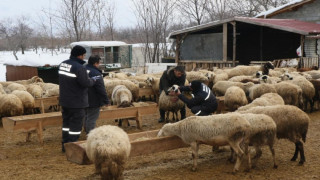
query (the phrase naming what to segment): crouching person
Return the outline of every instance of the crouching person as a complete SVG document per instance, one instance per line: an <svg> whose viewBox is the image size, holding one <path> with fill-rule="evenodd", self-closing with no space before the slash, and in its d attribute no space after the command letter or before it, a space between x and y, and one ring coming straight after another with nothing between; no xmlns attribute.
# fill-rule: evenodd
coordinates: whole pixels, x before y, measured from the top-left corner
<svg viewBox="0 0 320 180"><path fill-rule="evenodd" d="M191 112L197 116L206 116L212 114L217 109L218 105L216 98L213 94L209 87L199 81L192 81L190 85L186 86L180 86L177 92L176 92L180 100L181 99L187 106L187 107L191 109ZM190 99L186 98L183 94L180 93L183 91L192 91L192 98Z"/></svg>
<svg viewBox="0 0 320 180"><path fill-rule="evenodd" d="M109 105L109 101L107 95L104 83L101 70L99 69L100 61L100 57L96 55L97 56L90 56L88 60L88 64L85 66L89 74L90 79L91 78L95 77L99 77L94 85L94 86L88 88L88 97L89 107L86 108L86 115L84 121L84 129L87 135L92 129L94 129L96 124L96 120L98 119L100 112L100 107L104 106L104 105L108 106Z"/></svg>

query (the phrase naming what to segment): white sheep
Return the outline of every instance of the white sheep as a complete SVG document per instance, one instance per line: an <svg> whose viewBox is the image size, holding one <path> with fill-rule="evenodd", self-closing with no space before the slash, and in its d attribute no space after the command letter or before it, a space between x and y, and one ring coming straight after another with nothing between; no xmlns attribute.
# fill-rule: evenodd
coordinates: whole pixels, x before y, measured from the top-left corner
<svg viewBox="0 0 320 180"><path fill-rule="evenodd" d="M117 105L119 107L128 107L132 105L132 94L131 92L126 86L122 85L118 85L114 87L111 98L113 103L113 105Z"/></svg>
<svg viewBox="0 0 320 180"><path fill-rule="evenodd" d="M101 175L102 179L122 179L123 177L124 166L130 154L131 149L131 145L127 133L120 128L115 126L108 125L104 125L99 127L92 130L88 135L86 146L86 153L88 157L95 165L95 171Z"/></svg>
<svg viewBox="0 0 320 180"><path fill-rule="evenodd" d="M0 84L0 94L6 94L6 93L2 84Z"/></svg>
<svg viewBox="0 0 320 180"><path fill-rule="evenodd" d="M0 116L3 117L18 116L23 114L24 112L24 110L23 105L21 101L16 95L12 94L3 94L5 95L0 95Z"/></svg>
<svg viewBox="0 0 320 180"><path fill-rule="evenodd" d="M6 92L9 93L13 92L14 90L18 90L27 91L26 87L24 85L16 83L10 83L5 89Z"/></svg>
<svg viewBox="0 0 320 180"><path fill-rule="evenodd" d="M233 170L234 172L238 171L241 163L241 158L244 153L240 147L240 143L247 139L249 134L250 126L249 122L243 118L240 114L234 113L230 113L226 114L222 114L209 116L192 116L178 122L165 124L160 130L157 137L166 136L171 136L175 135L180 137L183 141L185 143L190 145L192 150L193 164L192 170L195 171L197 168L197 163L199 144L205 144L213 146L220 146L229 145L235 152L237 156L237 160Z"/></svg>
<svg viewBox="0 0 320 180"><path fill-rule="evenodd" d="M256 154L254 158L253 167L255 167L259 158L262 156L261 146L268 145L272 155L273 159L273 167L277 169L277 164L275 158L275 154L274 145L276 138L276 125L272 118L269 116L262 114L257 114L247 113L245 114L240 115L250 123L250 129L248 142L245 143L245 153L247 154L248 158L248 163L249 171L251 168L251 157L249 152L248 151L248 146L249 144L253 146L255 148ZM231 158L230 156L229 160L234 161L234 153L232 149Z"/></svg>
<svg viewBox="0 0 320 180"><path fill-rule="evenodd" d="M294 84L298 86L302 89L302 94L303 98L304 110L307 111L308 103L310 104L310 110L312 113L313 109L313 98L315 95L315 89L312 83L304 77L300 76L292 76L292 74L286 73L281 77L281 78L287 82Z"/></svg>
<svg viewBox="0 0 320 180"><path fill-rule="evenodd" d="M299 151L300 153L300 159L299 164L301 165L305 162L305 158L303 144L300 139L302 139L304 143L306 140L306 136L308 131L308 127L310 120L309 116L304 112L295 106L287 105L278 105L274 106L254 107L240 113L245 113L264 114L270 116L275 122L277 126L277 139L287 139L295 144L295 151L294 155L290 161L295 161L298 156Z"/></svg>
<svg viewBox="0 0 320 180"><path fill-rule="evenodd" d="M283 99L286 105L294 105L298 107L303 108L303 96L302 89L298 86L294 84L285 81L275 84L274 85L275 88L277 92Z"/></svg>
<svg viewBox="0 0 320 180"><path fill-rule="evenodd" d="M158 104L159 108L160 109L166 112L166 118L165 118L168 123L169 119L169 113L172 112L173 116L173 121L178 121L178 114L177 112L181 110L184 106L184 102L180 100L177 96L166 95L165 91L162 91L160 95ZM168 91L171 91L171 88L169 88Z"/></svg>
<svg viewBox="0 0 320 180"><path fill-rule="evenodd" d="M42 98L42 97L45 93L41 87L42 86L40 86L36 84L28 84L30 85L26 85L27 91L35 98Z"/></svg>
<svg viewBox="0 0 320 180"><path fill-rule="evenodd" d="M253 86L249 88L249 99L252 101L257 98L264 94L269 93L276 93L276 90L273 85L269 84L257 84L253 85Z"/></svg>
<svg viewBox="0 0 320 180"><path fill-rule="evenodd" d="M216 96L224 96L228 88L232 86L237 86L243 89L243 83L239 82L223 81L218 81L218 82L214 84L212 90Z"/></svg>
<svg viewBox="0 0 320 180"><path fill-rule="evenodd" d="M253 107L262 106L282 105L284 105L285 104L283 98L279 95L276 93L265 93L267 94L263 94L261 97L257 98L251 102L251 103L244 106L238 108L237 112L245 111Z"/></svg>
<svg viewBox="0 0 320 180"><path fill-rule="evenodd" d="M228 109L230 111L234 111L238 109L238 108L247 104L248 104L248 100L247 100L245 92L241 88L236 86L231 86L233 87L228 88L225 94L224 104Z"/></svg>
<svg viewBox="0 0 320 180"><path fill-rule="evenodd" d="M189 71L191 72L186 72L186 79L190 82L195 81L193 80L197 80L200 81L205 84L208 85L209 81L207 77L200 72L194 71Z"/></svg>
<svg viewBox="0 0 320 180"><path fill-rule="evenodd" d="M260 83L263 84L261 83L275 84L281 82L281 78L277 77L271 77L267 75L262 75L259 79Z"/></svg>
<svg viewBox="0 0 320 180"><path fill-rule="evenodd" d="M260 66L248 66L240 65L235 67L231 69L228 73L229 78L236 76L244 75L251 76L256 73L256 72L261 70L263 73L264 74L268 75L269 71L269 69L274 69L274 67L272 63L270 62L268 62Z"/></svg>
<svg viewBox="0 0 320 180"><path fill-rule="evenodd" d="M13 94L17 96L21 101L23 105L25 113L26 112L31 112L32 110L35 106L35 100L33 96L28 92L26 91L16 90L11 93L12 94Z"/></svg>
<svg viewBox="0 0 320 180"><path fill-rule="evenodd" d="M249 80L254 80L254 77L252 76L246 76L242 75L240 76L235 76L229 79L228 81L236 82L240 82L244 80L251 79Z"/></svg>
<svg viewBox="0 0 320 180"><path fill-rule="evenodd" d="M123 85L125 86L131 91L132 95L134 101L137 101L139 96L139 89L138 85L137 85L132 82L128 80L120 80L104 79L104 82L108 98L111 99L111 97L114 87L118 85Z"/></svg>

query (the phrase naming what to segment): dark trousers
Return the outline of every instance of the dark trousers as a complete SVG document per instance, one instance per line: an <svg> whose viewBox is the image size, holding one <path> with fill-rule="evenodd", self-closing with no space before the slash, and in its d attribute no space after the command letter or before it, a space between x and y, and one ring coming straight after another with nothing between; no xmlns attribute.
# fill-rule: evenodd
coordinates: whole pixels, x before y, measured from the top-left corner
<svg viewBox="0 0 320 180"><path fill-rule="evenodd" d="M79 139L81 133L83 120L85 116L85 109L83 108L70 108L62 107L62 116L63 120L62 133L62 145L65 143L78 141L77 140Z"/></svg>
<svg viewBox="0 0 320 180"><path fill-rule="evenodd" d="M191 108L191 112L197 116L206 116L211 114L213 112L208 112L203 110L202 108L201 110L201 106L195 106Z"/></svg>
<svg viewBox="0 0 320 180"><path fill-rule="evenodd" d="M86 115L84 121L84 128L87 135L91 130L95 128L96 122L97 118L98 119L100 112L100 107L97 107L93 108L86 108Z"/></svg>
<svg viewBox="0 0 320 180"><path fill-rule="evenodd" d="M186 118L186 110L185 105L184 107L180 109L181 120L185 118ZM159 108L161 120L162 118L164 121L165 117L165 111L160 109Z"/></svg>

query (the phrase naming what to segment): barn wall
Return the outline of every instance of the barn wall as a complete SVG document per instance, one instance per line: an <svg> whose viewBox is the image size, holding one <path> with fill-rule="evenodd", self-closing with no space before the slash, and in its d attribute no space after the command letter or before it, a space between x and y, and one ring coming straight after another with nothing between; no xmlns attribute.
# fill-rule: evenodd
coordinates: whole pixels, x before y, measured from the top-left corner
<svg viewBox="0 0 320 180"><path fill-rule="evenodd" d="M277 19L294 19L311 22L316 22L314 23L320 24L320 0L316 0L312 3L304 5L295 11L291 11L282 13L271 17L272 19L276 18Z"/></svg>
<svg viewBox="0 0 320 180"><path fill-rule="evenodd" d="M34 76L38 76L38 74L37 67L19 66L6 65L6 80L9 81L26 80L32 78Z"/></svg>
<svg viewBox="0 0 320 180"><path fill-rule="evenodd" d="M223 57L222 52L222 42L223 38L222 33L212 33L208 34L200 34L190 35L185 38L181 46L181 60L222 60Z"/></svg>

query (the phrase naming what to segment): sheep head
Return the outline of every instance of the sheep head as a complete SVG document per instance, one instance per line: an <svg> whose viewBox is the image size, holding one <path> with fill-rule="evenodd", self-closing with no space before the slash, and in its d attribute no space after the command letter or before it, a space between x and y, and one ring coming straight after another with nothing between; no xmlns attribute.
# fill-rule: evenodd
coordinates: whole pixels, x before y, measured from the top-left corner
<svg viewBox="0 0 320 180"><path fill-rule="evenodd" d="M255 75L257 77L255 78L260 78L263 74L262 75L262 71L257 71Z"/></svg>
<svg viewBox="0 0 320 180"><path fill-rule="evenodd" d="M179 89L179 86L178 85L174 85L167 90L168 93L173 92L177 93Z"/></svg>
<svg viewBox="0 0 320 180"><path fill-rule="evenodd" d="M285 73L280 76L281 80L293 80L292 74L291 76L290 74L286 72L287 73Z"/></svg>
<svg viewBox="0 0 320 180"><path fill-rule="evenodd" d="M264 68L269 69L274 69L274 66L272 62L268 61L265 65L264 63Z"/></svg>
<svg viewBox="0 0 320 180"><path fill-rule="evenodd" d="M144 81L146 82L148 86L152 86L152 85L154 82L154 78L152 77L146 77L148 78Z"/></svg>
<svg viewBox="0 0 320 180"><path fill-rule="evenodd" d="M265 83L267 83L268 77L267 75L264 75L259 78L260 82Z"/></svg>

